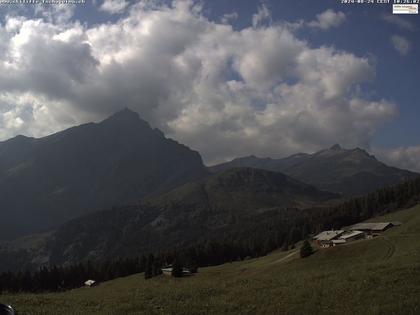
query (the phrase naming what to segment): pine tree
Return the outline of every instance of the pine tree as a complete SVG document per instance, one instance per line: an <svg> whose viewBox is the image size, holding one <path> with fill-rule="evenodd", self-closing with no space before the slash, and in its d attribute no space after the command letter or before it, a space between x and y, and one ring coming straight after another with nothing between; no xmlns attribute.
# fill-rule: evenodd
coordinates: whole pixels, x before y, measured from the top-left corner
<svg viewBox="0 0 420 315"><path fill-rule="evenodd" d="M303 243L300 249L300 254L301 258L304 258L309 256L313 253L313 249L308 240L306 239Z"/></svg>
<svg viewBox="0 0 420 315"><path fill-rule="evenodd" d="M288 239L285 239L281 249L283 251L288 251L289 249L289 244Z"/></svg>
<svg viewBox="0 0 420 315"><path fill-rule="evenodd" d="M172 268L172 276L175 277L182 277L183 273L183 267L178 258L176 258L173 263Z"/></svg>
<svg viewBox="0 0 420 315"><path fill-rule="evenodd" d="M153 272L154 270L154 257L151 253L148 258L147 258L145 270L144 275L145 279L148 279L154 276Z"/></svg>

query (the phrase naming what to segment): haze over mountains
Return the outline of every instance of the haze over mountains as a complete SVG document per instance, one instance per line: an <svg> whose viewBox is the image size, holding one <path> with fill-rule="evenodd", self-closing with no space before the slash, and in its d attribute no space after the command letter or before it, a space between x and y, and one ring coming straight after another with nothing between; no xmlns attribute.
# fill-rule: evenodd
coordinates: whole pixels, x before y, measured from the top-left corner
<svg viewBox="0 0 420 315"><path fill-rule="evenodd" d="M319 189L343 194L345 196L351 196L365 194L385 186L396 184L404 180L416 178L418 174L408 171L388 166L377 160L374 156L359 148L347 150L336 144L330 148L311 154L302 153L293 155L289 157L277 159L267 158L261 158L253 156L238 158L226 163L220 164L209 168L213 172L218 172L233 167L250 167L280 172L304 182L313 185Z"/></svg>
<svg viewBox="0 0 420 315"><path fill-rule="evenodd" d="M54 228L70 219L89 212L104 208L132 203L147 195L164 192L184 183L201 177L207 173L199 153L164 136L159 130L151 128L148 123L140 119L137 113L124 109L100 123L89 123L38 139L21 136L0 143L0 239L10 238Z"/></svg>

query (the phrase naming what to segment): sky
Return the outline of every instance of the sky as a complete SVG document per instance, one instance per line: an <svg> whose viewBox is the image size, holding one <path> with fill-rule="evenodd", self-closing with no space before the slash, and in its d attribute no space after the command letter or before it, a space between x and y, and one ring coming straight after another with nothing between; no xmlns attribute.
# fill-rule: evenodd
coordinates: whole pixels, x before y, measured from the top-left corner
<svg viewBox="0 0 420 315"><path fill-rule="evenodd" d="M161 129L166 135L199 151L208 165L247 155L281 157L300 152L314 152L338 143L347 148L362 147L390 165L420 171L420 96L418 87L420 76L420 15L393 15L391 4L343 4L338 0L229 0L196 1L190 0L167 1L161 0L125 1L121 0L97 0L76 4L11 4L0 0L0 141L22 134L27 136L40 137L83 123L102 120L113 113L127 107L136 111L154 127Z"/></svg>

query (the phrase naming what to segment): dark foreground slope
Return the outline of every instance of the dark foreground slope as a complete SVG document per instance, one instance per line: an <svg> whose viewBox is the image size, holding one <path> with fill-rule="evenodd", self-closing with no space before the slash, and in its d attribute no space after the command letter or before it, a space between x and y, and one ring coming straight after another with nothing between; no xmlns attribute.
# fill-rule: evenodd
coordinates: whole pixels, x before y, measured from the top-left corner
<svg viewBox="0 0 420 315"><path fill-rule="evenodd" d="M296 212L295 208L302 208L322 203L337 197L335 194L319 191L313 187L290 178L282 174L268 171L245 168L239 168L226 171L194 183L189 183L159 197L151 198L140 204L133 206L116 208L88 215L74 220L64 225L48 238L47 249L50 256L50 262L54 264L73 263L89 259L111 259L117 257L144 254L161 250L170 250L176 247L222 237L224 233L229 233L246 225L251 220L257 222L268 212L286 216L290 213Z"/></svg>
<svg viewBox="0 0 420 315"><path fill-rule="evenodd" d="M358 241L348 245L322 250L305 259L300 259L294 250L286 252L276 252L265 257L200 269L198 274L191 277L177 279L161 276L146 281L141 274L106 282L95 288L83 288L62 293L48 294L21 294L0 296L2 301L14 305L20 314L180 314L340 314L346 315L361 314L371 315L388 314L419 314L420 276L420 244L417 240L420 236L420 206L375 219L376 222L389 221L401 221L403 225L389 230L381 237L370 240Z"/></svg>
<svg viewBox="0 0 420 315"><path fill-rule="evenodd" d="M283 159L259 158L254 156L239 158L226 163L217 165L210 168L211 171L217 172L228 169L232 167L250 167L263 169L280 172L321 189L352 196L365 194L386 186L393 185L408 179L412 179L418 176L418 174L393 167L390 167L379 161L372 155L363 150L358 148L350 150L344 149L337 144L329 149L319 151L313 154L297 154Z"/></svg>
<svg viewBox="0 0 420 315"><path fill-rule="evenodd" d="M129 110L124 110L97 124L91 123L72 128L44 138L37 139L20 136L0 143L0 239L15 237L56 227L64 222L87 212L102 208L131 203L147 195L167 191L179 185L198 178L206 174L200 155L187 147L167 138L158 129L153 129L135 113Z"/></svg>

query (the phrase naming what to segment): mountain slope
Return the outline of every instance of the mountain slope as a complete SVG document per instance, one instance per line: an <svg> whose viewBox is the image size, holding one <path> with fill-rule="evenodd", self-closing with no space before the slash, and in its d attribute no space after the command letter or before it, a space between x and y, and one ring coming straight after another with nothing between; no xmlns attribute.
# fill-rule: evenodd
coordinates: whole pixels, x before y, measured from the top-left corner
<svg viewBox="0 0 420 315"><path fill-rule="evenodd" d="M43 138L37 139L20 136L0 143L0 239L9 238L49 229L89 211L111 206L131 203L147 195L164 192L184 183L204 176L207 172L198 153L164 136L159 130L153 129L135 113L129 110L124 110L97 124L91 123L72 128Z"/></svg>
<svg viewBox="0 0 420 315"><path fill-rule="evenodd" d="M175 246L179 246L220 237L224 233L229 233L237 227L252 219L256 222L268 212L277 213L281 212L285 219L297 212L296 208L306 207L336 198L335 194L319 191L313 187L299 182L282 174L268 171L245 168L237 168L220 173L194 183L187 184L161 196L147 199L144 203L129 207L115 208L79 218L65 224L49 238L47 249L50 253L50 262L54 264L74 263L84 259L106 259L171 249Z"/></svg>
<svg viewBox="0 0 420 315"><path fill-rule="evenodd" d="M374 157L363 150L358 148L350 150L343 149L338 144L328 149L319 151L313 154L303 154L303 153L280 159L260 158L253 156L235 159L229 162L210 167L211 172L217 172L228 169L232 167L251 167L280 172L323 190L331 191L349 196L366 194L382 187L395 184L408 179L412 179L420 175L415 173L393 167L390 167L379 161Z"/></svg>
<svg viewBox="0 0 420 315"><path fill-rule="evenodd" d="M106 282L94 288L81 288L61 293L37 294L3 294L1 302L12 304L21 314L76 314L101 314L105 313L120 314L154 313L173 314L341 314L417 314L420 307L420 288L418 284L420 280L420 244L417 240L420 236L420 206L410 209L393 213L387 216L375 218L375 222L401 221L403 225L386 231L384 235L371 240L358 241L342 246L320 250L308 258L300 259L295 251L282 252L278 251L264 257L230 263L214 267L200 268L196 275L179 279L163 276L145 280L143 274L139 274Z"/></svg>
<svg viewBox="0 0 420 315"><path fill-rule="evenodd" d="M213 208L222 207L226 209L245 212L250 211L254 214L257 209L275 207L287 207L304 208L337 197L335 194L318 190L314 187L289 177L281 173L258 169L244 167L242 168L232 168L200 181L193 183L189 183L163 195L156 199L151 199L151 201L160 203L169 201L177 203L189 204L206 205Z"/></svg>

